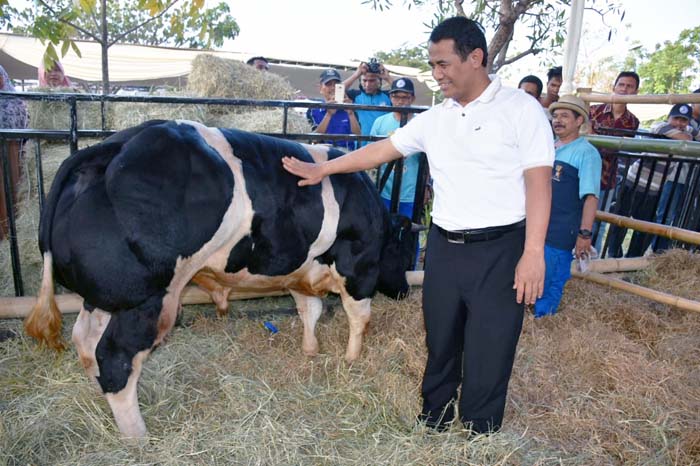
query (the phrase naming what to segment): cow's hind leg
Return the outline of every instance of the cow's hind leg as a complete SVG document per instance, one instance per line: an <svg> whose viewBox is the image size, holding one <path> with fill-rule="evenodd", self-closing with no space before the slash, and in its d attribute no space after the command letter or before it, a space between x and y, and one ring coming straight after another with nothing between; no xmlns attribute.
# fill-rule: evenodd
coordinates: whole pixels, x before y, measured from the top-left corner
<svg viewBox="0 0 700 466"><path fill-rule="evenodd" d="M315 335L315 327L323 309L323 304L321 298L313 296L308 296L295 291L290 291L295 301L299 315L300 315L303 325L302 351L308 356L316 356L319 351L319 346L318 341Z"/></svg>
<svg viewBox="0 0 700 466"><path fill-rule="evenodd" d="M143 438L148 434L138 404L137 387L143 362L150 353L158 334L158 319L163 299L154 297L146 301L138 307L109 314L98 309L91 311L82 310L73 331L73 339L79 352L80 358L90 377L96 380L106 397L122 436L129 438Z"/></svg>
<svg viewBox="0 0 700 466"><path fill-rule="evenodd" d="M346 361L350 363L358 359L361 352L363 336L370 320L371 310L371 299L367 298L359 300L356 300L349 295L344 288L341 292L341 299L349 321L349 339L345 357Z"/></svg>

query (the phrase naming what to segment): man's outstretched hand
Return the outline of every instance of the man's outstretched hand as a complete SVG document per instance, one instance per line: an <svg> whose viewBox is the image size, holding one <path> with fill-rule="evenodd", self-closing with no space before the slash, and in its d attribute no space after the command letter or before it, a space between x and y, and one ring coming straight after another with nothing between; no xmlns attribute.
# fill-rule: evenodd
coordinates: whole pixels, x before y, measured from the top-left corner
<svg viewBox="0 0 700 466"><path fill-rule="evenodd" d="M283 167L289 172L301 178L297 185L302 186L319 184L325 175L321 164L305 162L302 161L293 157L284 156L282 160Z"/></svg>

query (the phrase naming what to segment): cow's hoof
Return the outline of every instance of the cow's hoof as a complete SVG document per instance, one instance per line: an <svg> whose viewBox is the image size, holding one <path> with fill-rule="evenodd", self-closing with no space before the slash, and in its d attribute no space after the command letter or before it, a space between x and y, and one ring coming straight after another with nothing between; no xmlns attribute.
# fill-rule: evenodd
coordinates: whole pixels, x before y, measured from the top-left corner
<svg viewBox="0 0 700 466"><path fill-rule="evenodd" d="M148 432L146 430L142 436L128 436L122 435L122 441L130 447L135 448L140 448L138 449L144 448L148 446L149 442Z"/></svg>
<svg viewBox="0 0 700 466"><path fill-rule="evenodd" d="M352 364L359 359L359 353L355 354L356 353L346 353L345 358L345 359L348 364Z"/></svg>
<svg viewBox="0 0 700 466"><path fill-rule="evenodd" d="M303 344L302 347L303 354L309 357L314 357L318 355L319 351L319 347L318 343L314 343L316 344L308 344L310 345Z"/></svg>
<svg viewBox="0 0 700 466"><path fill-rule="evenodd" d="M131 425L129 429L121 430L121 437L124 442L128 444L136 446L140 445L144 446L148 443L149 435L147 430L144 425L140 425L139 426L137 422L136 425L132 426Z"/></svg>

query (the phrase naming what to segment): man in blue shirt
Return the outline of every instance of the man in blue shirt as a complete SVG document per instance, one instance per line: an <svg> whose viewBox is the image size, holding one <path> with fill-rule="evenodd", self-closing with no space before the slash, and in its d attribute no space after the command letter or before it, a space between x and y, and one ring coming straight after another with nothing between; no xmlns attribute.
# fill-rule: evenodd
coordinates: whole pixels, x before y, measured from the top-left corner
<svg viewBox="0 0 700 466"><path fill-rule="evenodd" d="M566 95L550 105L549 110L553 118L552 124L555 135L555 159L552 175L552 199L550 219L545 242L545 257L546 269L543 295L535 303L535 318L556 313L562 296L564 286L570 277L572 248L577 259L585 258L591 251L592 228L598 203L602 162L599 154L595 147L579 135L581 126L588 121L588 111L580 98L572 95Z"/></svg>
<svg viewBox="0 0 700 466"><path fill-rule="evenodd" d="M348 95L353 103L363 105L391 106L391 101L386 91L382 91L382 81L392 84L392 79L387 71L382 64L376 63L371 63L372 69L369 64L363 62L358 67L356 71L344 82ZM386 114L387 112L372 110L357 110L362 135L369 135L374 122L378 117ZM360 89L349 89L358 78L360 78Z"/></svg>
<svg viewBox="0 0 700 466"><path fill-rule="evenodd" d="M307 115L312 124L314 132L325 134L351 134L360 135L360 126L354 111L350 110L318 108L310 108ZM341 77L338 71L332 68L324 71L320 77L319 91L325 102L334 103L335 101L335 86L341 82ZM346 140L338 140L336 141L327 141L337 147L341 147L350 150L354 150L356 146L354 141ZM344 102L336 102L337 103L351 103L346 94Z"/></svg>
<svg viewBox="0 0 700 466"><path fill-rule="evenodd" d="M409 218L413 218L413 209L418 172L420 161L417 152L404 158L400 194L399 213ZM389 95L393 107L410 107L415 99L414 83L409 79L401 78L393 81ZM370 132L371 136L391 136L400 125L402 115L399 111L379 116L374 122ZM393 171L389 176L381 194L382 199L389 210L390 207L394 176ZM388 164L383 164L380 168L380 176L381 178ZM410 120L414 114L410 113L406 117Z"/></svg>

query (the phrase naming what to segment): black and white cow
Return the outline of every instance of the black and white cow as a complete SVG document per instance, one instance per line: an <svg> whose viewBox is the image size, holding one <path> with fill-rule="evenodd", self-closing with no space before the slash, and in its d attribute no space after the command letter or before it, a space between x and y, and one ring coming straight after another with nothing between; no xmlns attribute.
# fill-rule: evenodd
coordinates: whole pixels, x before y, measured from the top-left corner
<svg viewBox="0 0 700 466"><path fill-rule="evenodd" d="M309 356L319 352L314 328L323 306L320 297L331 291L340 295L349 320L350 335L345 359L352 361L360 355L363 334L370 317L370 301L376 290L396 299L408 291L405 274L414 253L410 221L393 222L366 174L335 175L312 187L297 187L297 178L284 170L280 159L287 154L307 161L320 161L341 153L323 146L310 146L232 129L217 129L186 121L152 121L121 132L68 158L61 166L54 181L41 218L39 242L45 263L39 300L24 324L29 334L55 348L61 347L61 317L54 300L53 278L85 299L71 337L89 377L97 382L107 397L120 431L127 437L143 437L147 432L138 407L137 384L144 360L172 329L180 307L180 294L191 281L210 292L220 312L227 310L230 290L288 290L294 298L304 326L302 348Z"/></svg>

